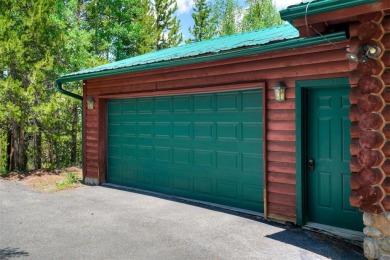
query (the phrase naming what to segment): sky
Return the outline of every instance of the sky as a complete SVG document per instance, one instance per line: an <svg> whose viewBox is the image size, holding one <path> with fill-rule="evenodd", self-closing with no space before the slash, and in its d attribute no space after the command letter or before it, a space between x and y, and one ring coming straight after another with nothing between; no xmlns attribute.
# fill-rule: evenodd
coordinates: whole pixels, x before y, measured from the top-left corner
<svg viewBox="0 0 390 260"><path fill-rule="evenodd" d="M184 40L190 37L190 35L187 29L193 25L193 20L191 16L193 5L194 7L194 0L177 0L178 6L178 10L177 15L178 17L181 21L181 28L184 38ZM288 6L300 3L303 1L301 0L274 0L275 5L278 10L280 10L284 9ZM238 0L241 5L245 4L245 0Z"/></svg>

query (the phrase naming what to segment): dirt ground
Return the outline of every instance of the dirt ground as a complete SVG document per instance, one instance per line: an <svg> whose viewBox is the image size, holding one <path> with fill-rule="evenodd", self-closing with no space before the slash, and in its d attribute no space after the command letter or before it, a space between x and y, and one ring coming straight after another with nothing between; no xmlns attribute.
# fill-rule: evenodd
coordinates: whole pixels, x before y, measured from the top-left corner
<svg viewBox="0 0 390 260"><path fill-rule="evenodd" d="M79 188L83 186L81 182L82 176L82 169L78 167L69 167L64 169L49 171L44 170L40 170L24 173L12 172L6 175L0 175L0 179L7 180L14 182L18 182L23 184L35 190L48 193L61 191L72 190ZM72 184L66 185L66 183L68 180L66 175L73 174L78 181ZM64 183L65 185L60 185Z"/></svg>

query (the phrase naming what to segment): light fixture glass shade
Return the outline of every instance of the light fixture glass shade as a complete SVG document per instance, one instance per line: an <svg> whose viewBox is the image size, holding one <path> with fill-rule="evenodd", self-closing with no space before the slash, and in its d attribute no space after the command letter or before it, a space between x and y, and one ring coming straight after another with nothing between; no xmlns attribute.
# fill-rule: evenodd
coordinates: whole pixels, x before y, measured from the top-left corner
<svg viewBox="0 0 390 260"><path fill-rule="evenodd" d="M357 63L359 60L358 56L354 53L348 52L346 55L346 57L349 61Z"/></svg>
<svg viewBox="0 0 390 260"><path fill-rule="evenodd" d="M286 86L281 82L277 82L279 83L274 87L275 99L277 101L285 101L286 97L285 94L286 90Z"/></svg>
<svg viewBox="0 0 390 260"><path fill-rule="evenodd" d="M370 58L377 58L381 53L381 48L378 46L367 45L366 48L366 56Z"/></svg>
<svg viewBox="0 0 390 260"><path fill-rule="evenodd" d="M93 110L94 108L94 104L95 102L93 98L91 97L89 97L87 101L87 109L89 110Z"/></svg>

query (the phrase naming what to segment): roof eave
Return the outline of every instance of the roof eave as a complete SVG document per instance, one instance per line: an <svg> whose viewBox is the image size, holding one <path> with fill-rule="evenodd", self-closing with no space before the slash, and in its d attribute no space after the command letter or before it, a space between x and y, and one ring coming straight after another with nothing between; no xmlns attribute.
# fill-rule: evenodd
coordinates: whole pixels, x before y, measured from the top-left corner
<svg viewBox="0 0 390 260"><path fill-rule="evenodd" d="M183 58L179 59L160 62L116 69L99 71L76 75L65 76L61 77L56 80L57 83L63 83L102 77L110 76L128 73L135 72L159 69L177 66L186 65L204 62L209 62L218 60L259 54L268 52L277 51L310 46L328 43L329 41L334 42L345 40L347 39L345 32L339 32L335 33L329 34L325 38L321 36L306 38L295 38L290 40L273 43L265 45L256 46L240 49L236 49L216 54L214 53L207 55Z"/></svg>
<svg viewBox="0 0 390 260"><path fill-rule="evenodd" d="M303 17L308 16L319 14L352 7L369 3L377 2L380 0L345 0L341 1L320 1L307 3L310 4L306 15L306 10L307 4L303 4L301 5L288 7L287 9L280 11L281 18L286 21L292 22L292 20Z"/></svg>

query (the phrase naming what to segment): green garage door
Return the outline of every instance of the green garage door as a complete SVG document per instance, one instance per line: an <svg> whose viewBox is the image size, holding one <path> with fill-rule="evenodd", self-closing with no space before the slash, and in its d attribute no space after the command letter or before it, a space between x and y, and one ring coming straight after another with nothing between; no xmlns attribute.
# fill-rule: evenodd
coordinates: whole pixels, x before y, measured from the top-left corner
<svg viewBox="0 0 390 260"><path fill-rule="evenodd" d="M242 91L144 98L108 100L108 181L111 183L225 205L263 213L263 170L262 105L262 91L257 89Z"/></svg>

